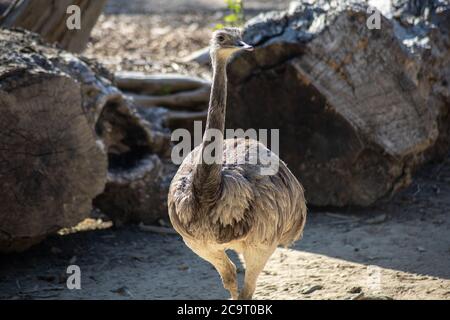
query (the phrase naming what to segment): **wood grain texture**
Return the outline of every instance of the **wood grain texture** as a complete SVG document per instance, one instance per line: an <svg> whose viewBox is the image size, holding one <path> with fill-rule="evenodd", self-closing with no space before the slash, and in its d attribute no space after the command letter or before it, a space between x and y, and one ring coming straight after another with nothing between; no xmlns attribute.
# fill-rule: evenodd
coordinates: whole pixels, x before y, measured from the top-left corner
<svg viewBox="0 0 450 320"><path fill-rule="evenodd" d="M49 43L58 43L62 48L72 52L79 52L83 51L89 40L90 34L107 1L108 0L97 0L93 1L87 0L24 0L16 2L15 6L11 8L9 12L1 21L1 25L6 28L20 27L39 34ZM66 25L66 21L69 16L66 9L71 5L77 5L81 11L81 29L69 30Z"/></svg>
<svg viewBox="0 0 450 320"><path fill-rule="evenodd" d="M41 46L38 38L28 34L1 30L0 35L0 139L0 224L0 251L19 251L24 249L61 228L75 225L90 214L92 198L103 191L107 172L107 159L103 148L85 114L80 85L74 78L60 69L48 57L52 54L57 55L59 51Z"/></svg>
<svg viewBox="0 0 450 320"><path fill-rule="evenodd" d="M388 198L410 183L413 171L426 161L444 154L449 144L448 124L450 67L449 62L448 24L442 23L449 15L449 6L439 9L428 2L430 14L425 18L422 8L414 18L422 21L416 28L409 24L412 7L402 6L393 20L382 17L380 30L369 30L365 23L368 17L365 6L346 1L336 2L325 11L325 0L308 5L300 1L289 12L271 13L256 18L248 23L243 39L257 46L255 54L238 56L230 65L229 112L227 116L227 128L280 128L280 155L304 185L308 202L320 206L370 205L378 200ZM414 43L409 40L415 31L417 36ZM420 45L425 37L429 47Z"/></svg>

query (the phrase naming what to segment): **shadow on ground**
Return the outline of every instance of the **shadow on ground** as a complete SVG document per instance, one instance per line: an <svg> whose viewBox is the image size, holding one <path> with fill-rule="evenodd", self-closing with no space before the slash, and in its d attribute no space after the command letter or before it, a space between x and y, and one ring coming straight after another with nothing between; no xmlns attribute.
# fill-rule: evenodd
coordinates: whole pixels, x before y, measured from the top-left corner
<svg viewBox="0 0 450 320"><path fill-rule="evenodd" d="M330 213L319 212L309 214L310 218L303 241L297 243L294 248L302 251L306 251L364 264L450 279L450 222L449 218L450 198L450 159L443 163L435 165L431 164L419 172L412 185L388 202L369 209L359 209Z"/></svg>
<svg viewBox="0 0 450 320"><path fill-rule="evenodd" d="M422 294L425 299L429 293L414 290L428 290L433 298L450 298L450 246L448 210L450 206L450 167L448 162L438 165L430 165L420 172L412 185L388 203L369 209L353 210L349 212L310 212L303 240L290 249L278 249L261 275L256 298L264 299L269 298L292 299L347 298L349 286L365 286L366 269L369 264L381 267L386 274L387 294L399 298L409 298ZM128 226L123 228L84 232L52 237L25 253L0 256L0 297L6 299L134 299L228 299L228 294L222 287L219 276L213 268L190 251L178 236L169 235L165 236L141 231L137 226ZM66 286L66 267L72 264L80 265L82 275L82 290L68 290ZM328 289L316 294L303 294L304 288L317 284ZM243 267L234 254L232 259L238 264L239 276L242 283Z"/></svg>

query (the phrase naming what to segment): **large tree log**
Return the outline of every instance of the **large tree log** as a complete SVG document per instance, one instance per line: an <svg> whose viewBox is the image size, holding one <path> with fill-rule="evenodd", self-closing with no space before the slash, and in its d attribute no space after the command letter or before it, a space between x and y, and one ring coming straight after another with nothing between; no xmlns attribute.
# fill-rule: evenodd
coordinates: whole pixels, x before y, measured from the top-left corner
<svg viewBox="0 0 450 320"><path fill-rule="evenodd" d="M254 54L240 54L229 67L229 106L227 116L227 128L280 128L280 155L304 184L308 201L313 205L369 205L380 199L388 197L410 182L412 172L438 149L448 148L450 58L449 51L449 6L431 0L418 5L416 1L402 2L385 15L393 14L392 18L381 17L381 30L367 28L367 7L350 1L320 1L310 5L299 1L287 12L270 13L256 18L248 23L244 37L247 42L257 46Z"/></svg>
<svg viewBox="0 0 450 320"><path fill-rule="evenodd" d="M22 250L37 242L47 235L63 227L73 226L88 216L90 212L92 199L103 190L106 181L107 163L101 142L97 140L93 127L86 118L79 81L59 68L55 60L62 61L57 50L44 48L36 37L30 35L1 30L0 35L0 132L0 243L0 251L17 251Z"/></svg>
<svg viewBox="0 0 450 320"><path fill-rule="evenodd" d="M104 144L108 157L108 174L104 192L94 199L93 204L113 219L116 225L129 222L142 222L150 224L167 215L166 196L171 176L162 165L161 158L167 158L171 152L170 131L164 124L166 111L159 113L152 110L141 110L133 105L133 102L114 86L113 76L99 65L91 61L82 61L85 63L77 63L77 59L72 55L62 55L58 60L58 66L78 80L82 85L83 101L89 121Z"/></svg>
<svg viewBox="0 0 450 320"><path fill-rule="evenodd" d="M115 74L115 79L118 87L126 93L133 101L136 105L144 107L163 107L171 109L187 109L196 111L201 110L206 110L208 105L211 86L209 82L199 78L185 76L176 74L160 75L148 75L138 72L120 72Z"/></svg>
<svg viewBox="0 0 450 320"><path fill-rule="evenodd" d="M150 75L139 72L119 72L115 74L115 80L119 89L123 90L126 95L138 106L142 114L146 114L146 108L150 122L155 122L154 115L156 115L161 125L171 130L182 128L189 130L193 135L194 131L194 121L206 121L207 108L209 101L211 86L210 82L200 78L176 74L158 75Z"/></svg>
<svg viewBox="0 0 450 320"><path fill-rule="evenodd" d="M37 35L26 32L0 30L0 129L0 230L0 251L21 251L61 228L73 226L89 216L92 202L117 222L140 221L151 224L167 214L165 198L172 173L167 171L160 158L167 158L170 153L170 131L164 124L166 111L159 113L151 109L138 110L113 84L113 76L99 64L44 44Z"/></svg>
<svg viewBox="0 0 450 320"><path fill-rule="evenodd" d="M156 74L150 75L139 72L117 72L115 75L115 80L119 89L137 94L143 94L160 96L175 93L203 88L210 88L210 83L204 79L176 74Z"/></svg>
<svg viewBox="0 0 450 320"><path fill-rule="evenodd" d="M19 1L11 1L11 6L0 21L1 26L6 28L19 27L38 33L49 43L53 43L57 42L62 48L74 52L80 52L84 50L89 40L90 34L107 1L106 0L21 0ZM66 9L71 5L77 5L81 11L81 28L71 30L67 27L66 22L69 17Z"/></svg>
<svg viewBox="0 0 450 320"><path fill-rule="evenodd" d="M97 131L107 146L108 151L109 165L107 184L103 193L94 199L94 205L112 218L117 225L129 222L142 222L150 224L167 215L166 197L168 190L167 176L164 170L161 159L167 157L170 152L170 131L163 126L163 119L156 115L146 117L130 106L129 101L113 99L107 103L97 123Z"/></svg>

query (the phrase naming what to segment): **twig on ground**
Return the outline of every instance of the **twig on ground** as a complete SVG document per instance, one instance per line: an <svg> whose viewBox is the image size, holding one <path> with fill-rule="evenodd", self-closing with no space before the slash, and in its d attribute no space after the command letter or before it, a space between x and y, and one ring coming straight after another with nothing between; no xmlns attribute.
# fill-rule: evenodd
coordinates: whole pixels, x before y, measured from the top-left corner
<svg viewBox="0 0 450 320"><path fill-rule="evenodd" d="M172 228L164 227L149 225L145 225L141 222L139 225L139 229L143 231L146 231L161 234L165 234L178 235L178 233Z"/></svg>
<svg viewBox="0 0 450 320"><path fill-rule="evenodd" d="M52 287L44 287L31 290L25 291L20 291L16 294L21 295L27 295L35 293L39 293L45 291L57 291L64 290L64 287L60 286L54 286Z"/></svg>

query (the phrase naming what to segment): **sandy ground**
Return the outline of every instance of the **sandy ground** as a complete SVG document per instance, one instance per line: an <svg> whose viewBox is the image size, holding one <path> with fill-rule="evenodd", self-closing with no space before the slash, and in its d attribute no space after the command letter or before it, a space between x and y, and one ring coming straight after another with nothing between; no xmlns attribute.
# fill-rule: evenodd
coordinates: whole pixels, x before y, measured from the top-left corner
<svg viewBox="0 0 450 320"><path fill-rule="evenodd" d="M388 202L364 209L310 209L303 239L290 249L277 249L259 279L255 299L450 299L450 156L445 162L428 165L417 174L412 185ZM0 299L228 299L228 294L222 287L218 274L212 267L189 250L178 236L154 234L140 230L137 226L111 227L109 222L96 219L84 222L77 230L104 228L104 230L82 231L51 237L25 253L0 256ZM209 76L209 70L180 63L179 58L206 45L211 31L225 13L221 0L137 0L131 1L111 0L105 13L98 22L86 54L102 61L112 70L144 70L150 72L177 72ZM265 10L283 8L289 1L256 1L246 1L250 16ZM81 268L81 290L69 290L66 286L66 268L74 263ZM238 256L231 254L238 267L241 283L243 275L243 267Z"/></svg>

